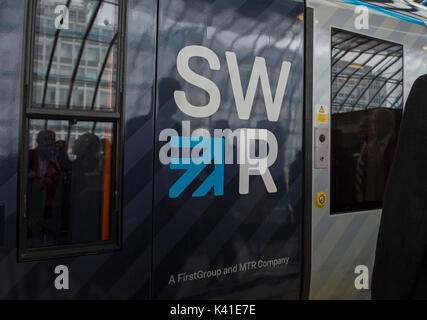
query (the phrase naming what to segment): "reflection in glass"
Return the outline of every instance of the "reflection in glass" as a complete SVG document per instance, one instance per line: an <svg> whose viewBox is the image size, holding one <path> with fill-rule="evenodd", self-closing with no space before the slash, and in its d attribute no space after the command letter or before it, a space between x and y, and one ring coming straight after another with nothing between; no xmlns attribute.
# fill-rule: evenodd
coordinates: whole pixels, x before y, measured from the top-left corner
<svg viewBox="0 0 427 320"><path fill-rule="evenodd" d="M118 1L82 0L77 1L39 0L37 6L35 41L35 50L33 68L33 107L115 111L115 103L117 76L117 44L118 20ZM55 29L55 20L59 14L54 13L57 5L68 5L69 11L69 29ZM98 99L101 94L111 97L108 101Z"/></svg>
<svg viewBox="0 0 427 320"><path fill-rule="evenodd" d="M332 117L331 140L331 213L338 213L361 210L377 209L382 207L383 194L392 162L402 113L403 97L403 50L402 46L384 41L354 34L336 29L332 29L332 96L331 105Z"/></svg>
<svg viewBox="0 0 427 320"><path fill-rule="evenodd" d="M30 120L28 163L27 198L28 244L30 248L46 246L106 240L110 239L110 208L112 136L113 123L97 123L95 127L93 122L79 122L70 125L68 121L48 121L46 126L46 120Z"/></svg>

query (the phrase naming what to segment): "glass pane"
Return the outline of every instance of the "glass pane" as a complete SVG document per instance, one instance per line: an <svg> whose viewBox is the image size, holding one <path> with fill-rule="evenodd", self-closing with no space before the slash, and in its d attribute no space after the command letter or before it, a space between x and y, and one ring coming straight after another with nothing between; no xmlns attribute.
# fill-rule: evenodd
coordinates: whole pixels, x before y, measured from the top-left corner
<svg viewBox="0 0 427 320"><path fill-rule="evenodd" d="M118 1L82 0L75 1L61 0L37 0L35 44L33 67L33 106L44 108L62 108L66 109L115 111L116 107L117 61ZM107 91L107 99L100 99L100 91Z"/></svg>
<svg viewBox="0 0 427 320"><path fill-rule="evenodd" d="M28 240L27 246L31 248L63 244L84 243L110 239L111 209L110 211L111 193L111 184L113 129L113 123L78 122L72 125L68 121L38 120L30 120L28 163L27 202Z"/></svg>
<svg viewBox="0 0 427 320"><path fill-rule="evenodd" d="M399 45L342 31L334 28L332 34L332 111L331 148L332 157L331 166L331 213L338 213L381 208L384 190L392 162L402 115L403 97L403 47Z"/></svg>

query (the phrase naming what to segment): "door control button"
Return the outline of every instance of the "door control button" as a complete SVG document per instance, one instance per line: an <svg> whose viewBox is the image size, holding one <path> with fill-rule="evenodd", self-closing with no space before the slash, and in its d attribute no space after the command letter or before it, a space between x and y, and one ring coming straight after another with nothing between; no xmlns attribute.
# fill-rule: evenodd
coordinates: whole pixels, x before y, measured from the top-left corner
<svg viewBox="0 0 427 320"><path fill-rule="evenodd" d="M314 147L314 169L327 169L329 164L329 128L325 127L319 127L315 128Z"/></svg>
<svg viewBox="0 0 427 320"><path fill-rule="evenodd" d="M326 205L327 201L327 196L325 192L317 192L315 200L317 207L322 208Z"/></svg>

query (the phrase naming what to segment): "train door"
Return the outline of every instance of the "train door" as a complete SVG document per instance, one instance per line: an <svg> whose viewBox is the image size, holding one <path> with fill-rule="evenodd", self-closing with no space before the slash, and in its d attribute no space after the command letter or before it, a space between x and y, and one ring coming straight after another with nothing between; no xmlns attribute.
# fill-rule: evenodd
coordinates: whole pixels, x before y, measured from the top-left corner
<svg viewBox="0 0 427 320"><path fill-rule="evenodd" d="M425 62L420 58L426 54L421 40L425 35L425 25L394 11L377 6L371 1L313 1L307 1L307 48L312 54L307 53L307 131L308 159L306 164L308 180L307 200L311 237L308 243L311 260L308 268L311 272L309 293L307 297L314 299L370 299L369 285L375 254L377 236L380 223L383 193L392 161L405 100L415 79L427 71Z"/></svg>
<svg viewBox="0 0 427 320"><path fill-rule="evenodd" d="M154 182L153 299L193 298L259 298L298 298L300 288L302 192L302 139L304 26L303 21L304 1L274 1L220 0L216 1L160 0L159 7L155 171ZM262 170L259 160L249 163L255 153L265 165Z"/></svg>

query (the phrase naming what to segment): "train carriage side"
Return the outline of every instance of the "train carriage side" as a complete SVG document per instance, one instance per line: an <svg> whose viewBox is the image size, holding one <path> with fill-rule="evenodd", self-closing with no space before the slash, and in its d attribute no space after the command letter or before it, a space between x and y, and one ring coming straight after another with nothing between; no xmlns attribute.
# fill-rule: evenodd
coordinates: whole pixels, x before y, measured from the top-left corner
<svg viewBox="0 0 427 320"><path fill-rule="evenodd" d="M6 1L0 4L0 79L2 92L0 130L0 299L94 299L261 298L299 298L301 282L303 186L304 4L302 0L247 1L134 0L90 1L64 0Z"/></svg>

